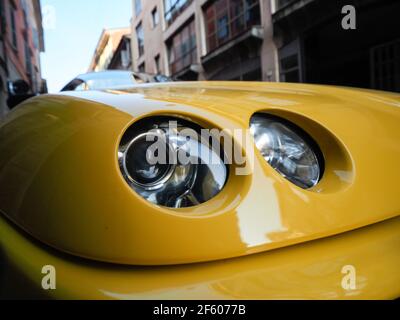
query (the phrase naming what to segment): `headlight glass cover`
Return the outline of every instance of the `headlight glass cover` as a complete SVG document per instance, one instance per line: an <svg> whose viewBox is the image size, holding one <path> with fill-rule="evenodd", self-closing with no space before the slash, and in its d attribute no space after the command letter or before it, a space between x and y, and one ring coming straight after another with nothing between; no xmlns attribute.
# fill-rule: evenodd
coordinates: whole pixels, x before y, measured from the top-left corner
<svg viewBox="0 0 400 320"><path fill-rule="evenodd" d="M255 140L256 146L266 161L277 171L288 180L305 190L316 186L322 177L324 168L324 163L322 154L318 146L312 138L304 131L292 123L284 119L274 116L260 113L253 116L251 120L250 129Z"/></svg>
<svg viewBox="0 0 400 320"><path fill-rule="evenodd" d="M196 124L182 119L170 117L153 117L144 119L133 125L125 134L120 144L118 155L120 168L123 176L132 189L151 203L170 208L180 208L196 206L213 198L223 189L228 177L228 167L223 163L224 158L220 151L212 149L212 144L201 141L201 127ZM189 129L191 133L190 136L186 134Z"/></svg>

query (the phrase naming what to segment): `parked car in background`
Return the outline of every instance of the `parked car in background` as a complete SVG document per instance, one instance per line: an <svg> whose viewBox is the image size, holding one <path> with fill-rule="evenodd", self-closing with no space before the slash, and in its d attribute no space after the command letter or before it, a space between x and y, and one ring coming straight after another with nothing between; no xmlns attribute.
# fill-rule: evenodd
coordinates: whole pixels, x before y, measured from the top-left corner
<svg viewBox="0 0 400 320"><path fill-rule="evenodd" d="M155 74L139 73L127 71L103 71L101 72L92 72L80 75L79 75L68 83L61 91L78 91L99 90L116 87L126 87L137 84L144 83L168 82L173 81L172 78L159 74ZM28 83L23 80L17 80L19 81L10 82L8 86L9 96L7 102L8 107L11 109L15 108L17 105L28 99L36 96L40 94L46 94L48 90L36 94L32 93Z"/></svg>
<svg viewBox="0 0 400 320"><path fill-rule="evenodd" d="M115 87L121 87L130 86L135 84L146 83L169 82L173 80L166 76L159 74L155 74L139 73L127 71L104 71L102 72L93 72L80 75L75 78L66 85L61 91L79 91L96 90L109 89Z"/></svg>

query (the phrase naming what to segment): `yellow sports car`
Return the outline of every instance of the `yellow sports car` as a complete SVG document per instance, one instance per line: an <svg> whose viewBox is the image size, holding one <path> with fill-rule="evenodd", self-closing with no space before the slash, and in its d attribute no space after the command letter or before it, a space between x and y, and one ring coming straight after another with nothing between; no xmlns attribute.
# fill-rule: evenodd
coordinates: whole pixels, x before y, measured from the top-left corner
<svg viewBox="0 0 400 320"><path fill-rule="evenodd" d="M236 82L179 82L141 83L91 86L83 80L72 84L62 93L35 97L18 105L0 125L0 297L5 298L105 299L378 299L400 297L400 94L336 87L300 84Z"/></svg>

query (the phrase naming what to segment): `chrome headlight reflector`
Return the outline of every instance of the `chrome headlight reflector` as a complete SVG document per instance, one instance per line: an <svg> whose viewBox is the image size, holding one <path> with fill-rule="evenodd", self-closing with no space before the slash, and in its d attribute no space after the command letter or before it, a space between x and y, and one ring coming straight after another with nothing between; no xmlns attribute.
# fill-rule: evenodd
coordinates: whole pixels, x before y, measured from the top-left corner
<svg viewBox="0 0 400 320"><path fill-rule="evenodd" d="M162 135L157 135L154 133L143 133L134 138L125 149L121 162L126 178L134 185L139 188L150 190L157 189L162 186L165 182L169 180L174 170L174 165L170 164L169 158L170 152L167 148L170 147L166 140L164 144L159 145L164 146L165 150L163 150L167 156L166 163L162 164L153 164L148 162L147 159L148 150L154 142L154 140L150 138L158 139L158 138L162 139Z"/></svg>
<svg viewBox="0 0 400 320"><path fill-rule="evenodd" d="M257 149L259 150L266 161L278 172L284 177L296 185L304 189L308 189L316 186L322 177L324 168L324 162L322 154L318 146L312 138L304 131L292 123L284 119L266 114L258 113L251 118L250 129L255 141Z"/></svg>
<svg viewBox="0 0 400 320"><path fill-rule="evenodd" d="M201 140L201 128L196 124L181 119L169 117L154 117L141 120L128 129L121 142L118 154L120 168L123 176L132 189L151 203L171 208L179 208L196 206L213 198L222 190L226 183L228 176L228 167L223 163L224 156L218 151L212 149L212 145ZM180 133L188 131L192 132L190 136ZM211 157L213 161L209 162Z"/></svg>

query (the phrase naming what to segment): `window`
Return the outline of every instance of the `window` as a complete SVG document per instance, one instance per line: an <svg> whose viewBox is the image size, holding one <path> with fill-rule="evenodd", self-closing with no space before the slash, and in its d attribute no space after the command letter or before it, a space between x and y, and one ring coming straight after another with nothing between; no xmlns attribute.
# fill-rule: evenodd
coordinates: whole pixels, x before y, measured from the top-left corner
<svg viewBox="0 0 400 320"><path fill-rule="evenodd" d="M371 85L373 89L386 90L391 91L400 92L400 39L395 41L388 43L372 48L370 52L371 58Z"/></svg>
<svg viewBox="0 0 400 320"><path fill-rule="evenodd" d="M191 4L193 0L164 0L165 18L166 21L169 26L187 7Z"/></svg>
<svg viewBox="0 0 400 320"><path fill-rule="evenodd" d="M280 70L280 76L282 82L302 82L303 80L301 67L300 54L300 43L298 38L287 45L283 47L279 50Z"/></svg>
<svg viewBox="0 0 400 320"><path fill-rule="evenodd" d="M211 51L217 48L226 42L248 30L255 25L259 25L261 21L260 14L259 0L215 0L210 6L206 8L205 13L207 37L208 50Z"/></svg>
<svg viewBox="0 0 400 320"><path fill-rule="evenodd" d="M169 44L169 60L171 68L171 72L174 74L189 66L197 61L197 48L196 41L195 24L193 19L192 21L177 33L171 40Z"/></svg>
<svg viewBox="0 0 400 320"><path fill-rule="evenodd" d="M281 77L282 81L287 82L300 82L299 71L298 58L297 54L295 54L281 59L280 63L281 67Z"/></svg>
<svg viewBox="0 0 400 320"><path fill-rule="evenodd" d="M137 16L141 13L142 9L142 5L141 0L135 0L135 15Z"/></svg>
<svg viewBox="0 0 400 320"><path fill-rule="evenodd" d="M39 34L36 28L31 28L32 32L33 42L35 49L39 49Z"/></svg>
<svg viewBox="0 0 400 320"><path fill-rule="evenodd" d="M138 45L138 49L139 57L143 55L144 53L144 35L142 25L142 23L138 23L140 24L136 27L136 33Z"/></svg>
<svg viewBox="0 0 400 320"><path fill-rule="evenodd" d="M25 67L28 74L32 74L32 61L31 59L32 55L31 51L27 42L25 42Z"/></svg>
<svg viewBox="0 0 400 320"><path fill-rule="evenodd" d="M145 73L145 64L143 61L143 63L139 65L138 70L140 73Z"/></svg>
<svg viewBox="0 0 400 320"><path fill-rule="evenodd" d="M14 7L11 6L10 9L10 18L11 34L11 38L12 44L16 49L17 47L17 34L16 30L15 15L15 11Z"/></svg>
<svg viewBox="0 0 400 320"><path fill-rule="evenodd" d="M159 17L157 7L155 7L152 12L151 14L152 16L152 26L153 28L157 27L157 26L159 23Z"/></svg>
<svg viewBox="0 0 400 320"><path fill-rule="evenodd" d="M31 28L30 27L28 23L27 15L26 10L25 8L23 11L23 12L24 27L27 29Z"/></svg>
<svg viewBox="0 0 400 320"><path fill-rule="evenodd" d="M155 66L155 74L157 74L161 73L160 68L160 55L158 55L154 58Z"/></svg>

